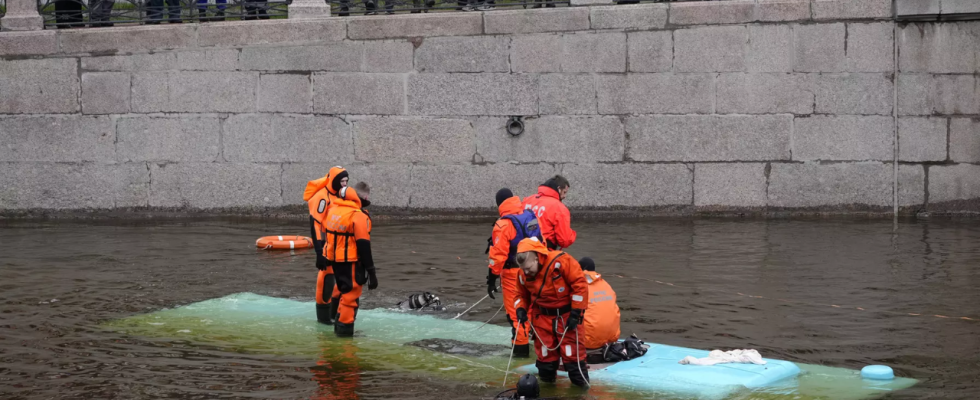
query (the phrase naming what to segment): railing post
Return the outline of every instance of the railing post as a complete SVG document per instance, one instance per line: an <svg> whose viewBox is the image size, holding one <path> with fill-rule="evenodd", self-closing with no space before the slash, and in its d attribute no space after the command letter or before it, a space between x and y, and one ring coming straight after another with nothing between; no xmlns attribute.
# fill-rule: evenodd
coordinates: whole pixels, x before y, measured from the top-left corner
<svg viewBox="0 0 980 400"><path fill-rule="evenodd" d="M330 5L325 0L293 0L291 4L288 7L288 19L308 19L330 17L331 15Z"/></svg>
<svg viewBox="0 0 980 400"><path fill-rule="evenodd" d="M0 21L0 30L7 31L22 31L39 30L43 29L43 20L38 11L37 0L6 0L6 13Z"/></svg>

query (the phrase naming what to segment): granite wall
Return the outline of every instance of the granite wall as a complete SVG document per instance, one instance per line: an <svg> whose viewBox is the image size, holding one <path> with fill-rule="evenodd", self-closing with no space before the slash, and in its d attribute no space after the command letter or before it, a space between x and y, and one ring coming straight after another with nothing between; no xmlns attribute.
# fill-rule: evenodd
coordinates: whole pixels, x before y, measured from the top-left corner
<svg viewBox="0 0 980 400"><path fill-rule="evenodd" d="M373 183L375 204L404 209L490 209L496 189L507 185L523 196L555 172L567 176L574 186L567 203L574 208L638 208L672 213L816 211L892 213L896 199L902 213L922 211L975 211L980 197L980 22L895 22L892 0L752 0L738 1L572 7L552 9L241 22L0 33L0 212L91 209L273 210L300 204L304 184L338 163L350 169L353 179ZM526 132L514 138L504 129L510 116L522 116Z"/></svg>

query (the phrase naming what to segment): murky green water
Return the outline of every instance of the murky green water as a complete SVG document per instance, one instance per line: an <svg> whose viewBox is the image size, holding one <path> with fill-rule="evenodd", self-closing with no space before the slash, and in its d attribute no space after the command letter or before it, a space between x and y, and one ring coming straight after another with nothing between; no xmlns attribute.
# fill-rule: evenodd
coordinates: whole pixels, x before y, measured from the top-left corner
<svg viewBox="0 0 980 400"><path fill-rule="evenodd" d="M854 369L877 362L893 366L897 374L921 380L916 387L889 395L889 399L980 398L980 322L957 318L980 316L980 226L972 221L904 222L849 220L819 221L650 220L576 223L580 241L567 251L577 257L591 255L620 296L624 335L632 332L649 341L696 348L757 348L765 357ZM311 301L316 273L310 251L272 253L254 250L254 238L268 234L303 234L309 230L302 222L219 221L199 222L75 223L3 223L0 232L0 398L349 398L476 398L493 395L499 388L369 360L371 350L328 351L314 357L274 351L275 346L244 348L178 337L167 338L129 335L103 327L109 321L241 292ZM377 223L374 239L382 288L363 296L365 308L390 306L408 294L422 289L439 293L453 315L484 295L483 256L489 223ZM465 319L483 321L497 311L499 303L478 305Z"/></svg>

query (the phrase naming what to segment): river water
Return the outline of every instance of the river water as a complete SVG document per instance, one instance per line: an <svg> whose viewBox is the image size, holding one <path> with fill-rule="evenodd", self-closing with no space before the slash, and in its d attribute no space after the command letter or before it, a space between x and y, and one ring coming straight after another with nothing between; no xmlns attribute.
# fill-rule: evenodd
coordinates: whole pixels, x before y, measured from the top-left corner
<svg viewBox="0 0 980 400"><path fill-rule="evenodd" d="M851 219L795 221L771 220L653 219L604 222L574 222L580 238L568 251L576 257L591 256L619 295L623 334L635 333L646 341L696 348L756 348L766 357L855 369L871 364L888 364L900 375L922 381L916 387L888 395L892 399L980 399L980 226L974 221L886 221ZM283 252L256 251L253 240L268 234L308 234L304 221L219 219L202 221L0 222L0 398L340 398L322 385L313 359L272 355L176 340L155 340L124 335L101 327L104 322L241 292L312 301L315 272L311 251ZM435 292L456 312L483 296L485 278L484 250L490 222L377 222L373 236L381 288L362 297L363 308L387 306L410 293L425 290ZM491 396L499 390L393 370L362 371L353 392L361 398L477 398ZM463 318L476 321L488 320L498 306L487 302Z"/></svg>

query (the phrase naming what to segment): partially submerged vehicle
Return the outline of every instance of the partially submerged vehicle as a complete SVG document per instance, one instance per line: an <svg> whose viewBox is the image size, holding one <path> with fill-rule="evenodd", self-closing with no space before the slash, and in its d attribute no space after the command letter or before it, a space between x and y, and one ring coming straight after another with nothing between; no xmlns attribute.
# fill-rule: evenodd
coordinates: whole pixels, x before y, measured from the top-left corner
<svg viewBox="0 0 980 400"><path fill-rule="evenodd" d="M129 335L168 340L176 339L194 344L212 346L232 351L310 357L318 360L357 357L354 361L365 369L420 372L448 380L500 386L508 366L510 328L501 326L446 318L412 311L379 309L359 311L355 338L335 338L332 327L317 323L313 303L245 293L238 293L183 306L106 322L103 327ZM681 365L677 362L686 356L707 357L708 351L647 342L649 349L642 357L616 363L590 366L591 393L601 397L630 398L724 399L750 397L754 399L823 399L854 400L875 398L889 392L911 387L918 382L914 379L897 377L891 380L864 379L857 370L768 359L766 364L721 364L710 366ZM534 369L526 360L515 360L509 380L516 384L518 375Z"/></svg>

